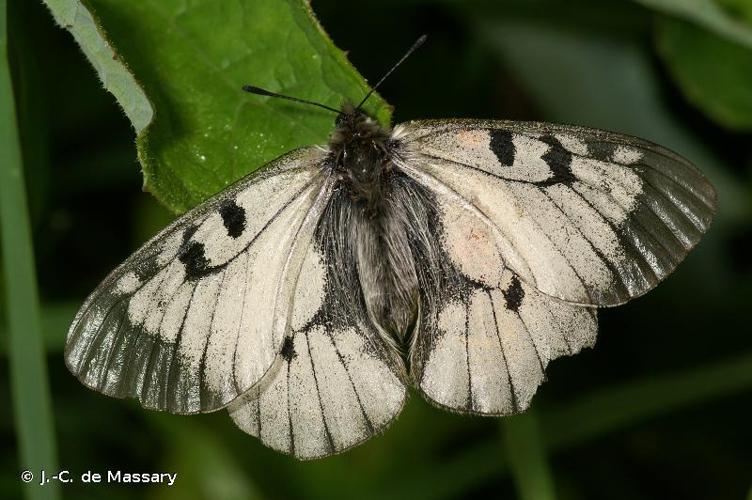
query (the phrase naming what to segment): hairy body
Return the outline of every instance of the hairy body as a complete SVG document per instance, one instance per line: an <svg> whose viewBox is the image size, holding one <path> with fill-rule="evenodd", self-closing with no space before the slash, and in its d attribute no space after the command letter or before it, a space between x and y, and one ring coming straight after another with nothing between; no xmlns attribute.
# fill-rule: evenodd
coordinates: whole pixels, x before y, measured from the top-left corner
<svg viewBox="0 0 752 500"><path fill-rule="evenodd" d="M319 227L320 245L332 247L334 272L330 276L344 294L356 293L352 300L361 300L370 320L390 343L405 347L418 318L421 284L433 280L417 270L416 259L426 259L430 264L437 261L436 235L429 221L435 220L432 200L427 192L395 166L394 160L401 150L400 143L368 116L351 106L345 105L330 140L330 160L338 180L328 208L335 216L322 218L322 226L336 224L337 227Z"/></svg>

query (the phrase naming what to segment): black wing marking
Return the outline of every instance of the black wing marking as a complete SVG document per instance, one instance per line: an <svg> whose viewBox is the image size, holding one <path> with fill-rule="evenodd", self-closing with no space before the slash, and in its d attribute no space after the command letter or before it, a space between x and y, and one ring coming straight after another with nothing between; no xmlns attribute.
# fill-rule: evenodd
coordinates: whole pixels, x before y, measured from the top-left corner
<svg viewBox="0 0 752 500"><path fill-rule="evenodd" d="M486 415L505 415L525 410L544 377L548 362L564 354L572 354L594 343L597 329L595 309L572 305L545 295L525 283L506 265L492 229L457 196L446 192L433 191L423 186L428 193L422 198L427 205L429 231L435 235L437 263L424 258L417 260L421 285L421 316L410 353L412 382L431 403L456 412Z"/></svg>
<svg viewBox="0 0 752 500"><path fill-rule="evenodd" d="M107 277L82 306L69 331L65 353L67 366L85 385L111 396L138 398L143 406L178 413L212 411L224 406L257 383L277 358L294 307L292 299L303 253L313 237L313 231L332 187L323 170L324 153L315 148L305 148L285 155L255 175L247 177L186 214L157 235Z"/></svg>
<svg viewBox="0 0 752 500"><path fill-rule="evenodd" d="M386 428L401 410L407 397L403 366L398 354L381 336L369 319L357 279L357 261L346 243L346 216L340 212L348 207L337 202L342 193L335 193L318 226L316 242L309 249L300 279L307 287L299 291L308 295L318 306L314 314L306 314L293 319L294 333L285 342L277 368L254 390L230 406L230 415L241 429L259 438L265 445L300 459L319 458L344 451L364 441Z"/></svg>
<svg viewBox="0 0 752 500"><path fill-rule="evenodd" d="M496 231L504 260L523 280L544 293L577 304L609 306L620 304L647 292L672 271L708 229L715 211L715 192L711 184L688 161L662 147L635 138L591 129L536 123L458 120L414 122L398 127L394 135L404 146L400 164L409 174L435 189L454 192Z"/></svg>

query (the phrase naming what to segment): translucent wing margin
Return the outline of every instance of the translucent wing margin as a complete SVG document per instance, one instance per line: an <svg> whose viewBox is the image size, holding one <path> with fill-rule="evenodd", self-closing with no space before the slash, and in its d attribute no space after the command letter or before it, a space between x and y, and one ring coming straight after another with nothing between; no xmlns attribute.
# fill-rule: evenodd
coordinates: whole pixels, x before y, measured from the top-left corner
<svg viewBox="0 0 752 500"><path fill-rule="evenodd" d="M282 156L257 173L242 180L177 219L112 272L88 298L76 316L68 334L65 351L66 366L87 386L113 397L137 397L144 407L184 414L211 411L225 406L259 382L280 354L295 307L306 307L305 300L296 306L293 301L305 252L310 247L316 225L330 195L331 183L321 166L326 153L316 148L303 148Z"/></svg>
<svg viewBox="0 0 752 500"><path fill-rule="evenodd" d="M716 197L711 183L684 158L660 146L628 136L579 127L526 122L464 120L415 121L397 127L393 136L404 145L399 165L417 180L434 184L437 189L456 194L468 208L475 212L493 231L506 265L527 284L550 296L576 304L603 306L619 305L650 290L676 267L709 227L715 211Z"/></svg>

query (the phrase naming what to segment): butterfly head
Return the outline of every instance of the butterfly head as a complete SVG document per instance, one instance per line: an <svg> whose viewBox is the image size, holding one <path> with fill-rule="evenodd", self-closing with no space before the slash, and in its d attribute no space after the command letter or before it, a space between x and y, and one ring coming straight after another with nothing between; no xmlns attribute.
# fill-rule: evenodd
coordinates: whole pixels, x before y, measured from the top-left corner
<svg viewBox="0 0 752 500"><path fill-rule="evenodd" d="M336 126L329 140L329 147L334 168L356 198L362 198L371 203L380 191L380 186L385 174L389 169L390 162L389 147L389 132L363 111L355 107L350 103L345 103L335 122Z"/></svg>
<svg viewBox="0 0 752 500"><path fill-rule="evenodd" d="M274 97L311 105L336 113L335 129L329 138L330 163L357 201L365 201L370 212L377 210L382 191L388 175L393 169L391 159L395 143L390 139L391 133L363 111L362 107L389 75L415 50L426 41L426 36L422 35L395 65L370 89L357 106L347 101L339 111L325 104L277 93L251 85L243 85L243 91L262 96Z"/></svg>

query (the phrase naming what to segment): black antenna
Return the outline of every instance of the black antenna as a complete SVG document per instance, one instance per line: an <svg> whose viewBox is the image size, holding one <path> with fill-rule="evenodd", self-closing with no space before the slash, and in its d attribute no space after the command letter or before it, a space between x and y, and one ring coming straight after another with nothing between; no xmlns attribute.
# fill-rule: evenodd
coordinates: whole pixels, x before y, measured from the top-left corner
<svg viewBox="0 0 752 500"><path fill-rule="evenodd" d="M386 79L394 70L398 67L417 49L426 41L427 37L426 35L422 35L408 50L397 63L393 65L391 69L376 83L366 95L356 108L358 111L361 107L373 93Z"/></svg>
<svg viewBox="0 0 752 500"><path fill-rule="evenodd" d="M251 85L245 85L241 88L247 92L258 95L264 96L275 97L301 103L313 105L333 112L341 115L341 111L320 103L299 98L289 96L277 93Z"/></svg>
<svg viewBox="0 0 752 500"><path fill-rule="evenodd" d="M247 92L258 95L272 97L280 98L292 101L316 106L333 112L339 115L343 112L336 109L320 103L295 97L285 95L277 93L258 87L250 85L245 85L241 88ZM408 50L397 63L393 65L391 69L374 85L355 109L359 110L361 107L373 93L386 79L394 70L398 67L418 48L426 41L427 35L422 35Z"/></svg>

